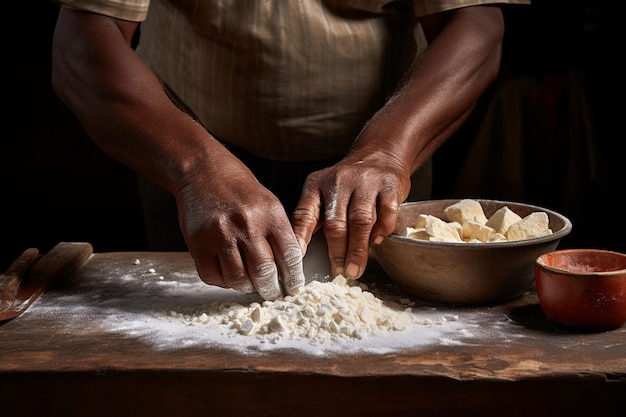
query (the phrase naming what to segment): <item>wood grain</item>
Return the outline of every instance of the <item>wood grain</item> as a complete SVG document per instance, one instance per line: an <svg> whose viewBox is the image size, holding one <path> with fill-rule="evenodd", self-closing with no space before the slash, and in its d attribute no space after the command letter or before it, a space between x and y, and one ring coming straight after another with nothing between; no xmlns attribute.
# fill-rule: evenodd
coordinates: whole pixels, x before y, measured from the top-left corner
<svg viewBox="0 0 626 417"><path fill-rule="evenodd" d="M533 292L509 303L490 306L454 309L485 328L493 328L496 320L499 334L457 345L434 345L383 354L356 354L315 356L293 351L271 351L258 355L241 354L234 350L209 347L158 349L146 341L115 332L68 332L57 317L44 320L36 313L46 306L53 306L56 300L77 294L75 289L99 286L109 297L126 297L131 309L133 297L142 297L117 281L107 284L105 277L150 267L167 277L177 272L180 281L195 279L193 261L187 253L126 252L93 254L71 277L60 281L22 316L0 325L0 403L11 415L116 416L146 415L163 416L211 415L314 416L436 415L441 416L476 415L518 416L529 415L618 415L626 390L626 327L603 333L577 333L555 327L546 320ZM371 283L388 279L372 264L363 280ZM87 329L95 317L87 313L79 319ZM133 265L134 259L142 259L142 266Z"/></svg>

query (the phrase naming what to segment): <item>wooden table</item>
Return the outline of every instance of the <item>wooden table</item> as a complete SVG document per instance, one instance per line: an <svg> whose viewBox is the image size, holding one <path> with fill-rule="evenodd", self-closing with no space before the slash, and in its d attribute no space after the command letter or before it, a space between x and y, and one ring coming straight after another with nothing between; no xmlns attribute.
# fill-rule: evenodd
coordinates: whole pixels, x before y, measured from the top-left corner
<svg viewBox="0 0 626 417"><path fill-rule="evenodd" d="M158 289L169 283L196 281L193 262L187 253L95 253L76 273L51 288L21 316L0 325L0 416L185 416L189 415L304 416L421 416L495 415L499 416L580 415L591 416L622 415L626 401L626 326L610 332L582 334L556 328L546 321L533 292L507 304L474 308L436 307L443 314L456 314L483 335L460 343L422 344L412 349L375 354L361 351L315 356L301 351L269 350L253 355L214 346L158 346L130 331L106 330L107 314L118 323L124 320L110 312L123 306L124 314L140 314L153 300L155 310L167 295ZM363 280L367 282L386 279L374 264Z"/></svg>

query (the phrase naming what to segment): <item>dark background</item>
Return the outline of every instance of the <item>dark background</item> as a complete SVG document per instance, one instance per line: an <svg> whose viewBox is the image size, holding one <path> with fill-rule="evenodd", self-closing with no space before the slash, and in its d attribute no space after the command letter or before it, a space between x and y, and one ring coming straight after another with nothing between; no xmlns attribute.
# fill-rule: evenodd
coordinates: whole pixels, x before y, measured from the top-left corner
<svg viewBox="0 0 626 417"><path fill-rule="evenodd" d="M621 152L624 139L621 121L626 117L624 101L624 65L620 62L624 49L624 24L618 21L623 15L621 2L599 1L535 0L532 6L504 8L507 25L502 69L498 79L484 96L468 122L435 156L434 198L470 197L522 201L552 209L569 217L574 225L572 233L561 241L561 247L592 247L626 252L626 213L619 200L623 198L626 160ZM50 47L58 6L44 0L22 0L4 5L2 37L2 105L0 124L0 270L4 270L15 257L28 247L37 247L44 253L60 241L89 241L96 252L147 250L134 174L102 153L90 142L73 116L55 96L50 88ZM462 169L479 132L504 132L490 128L512 118L522 120L523 132L516 136L522 137L523 183L515 187L502 186L507 174L487 164ZM469 188L464 186L463 169L488 170L491 176ZM510 106L500 106L503 94L512 90L523 103L523 110L511 112ZM580 106L588 116L581 132ZM500 109L495 117L486 118L490 108ZM573 92L579 94L574 110L572 104ZM494 153L508 159L499 148Z"/></svg>

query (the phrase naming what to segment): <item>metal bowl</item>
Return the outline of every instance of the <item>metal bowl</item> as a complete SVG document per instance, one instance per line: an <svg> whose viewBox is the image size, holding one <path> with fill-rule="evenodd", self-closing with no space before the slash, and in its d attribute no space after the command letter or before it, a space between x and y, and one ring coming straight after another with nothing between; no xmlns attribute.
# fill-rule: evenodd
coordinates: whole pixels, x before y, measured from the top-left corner
<svg viewBox="0 0 626 417"><path fill-rule="evenodd" d="M533 205L503 201L476 199L481 205L486 216L490 217L499 208L506 206L522 217L538 211L547 213L552 234L532 239L489 243L439 242L415 240L404 236L392 235L381 244L372 246L372 255L399 289L408 294L424 300L450 304L484 305L504 302L520 297L534 285L534 271L536 259L542 254L555 250L562 238L571 232L572 225L569 219L553 211ZM460 200L433 200L405 203L400 206L398 220L402 230L414 226L419 214L427 214L446 219L444 209Z"/></svg>

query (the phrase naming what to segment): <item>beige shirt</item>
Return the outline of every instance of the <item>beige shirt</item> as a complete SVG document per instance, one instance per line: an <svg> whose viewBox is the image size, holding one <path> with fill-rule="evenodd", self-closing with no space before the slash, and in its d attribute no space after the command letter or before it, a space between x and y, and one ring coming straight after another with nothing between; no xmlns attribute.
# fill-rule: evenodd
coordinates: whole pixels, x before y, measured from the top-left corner
<svg viewBox="0 0 626 417"><path fill-rule="evenodd" d="M420 15L472 5L495 3L527 3L527 0L492 1L484 0L417 0L402 3L383 0L151 0L58 0L67 6L96 12L127 20L142 21L139 54L166 86L175 99L180 102L219 140L235 145L261 157L282 161L299 161L331 158L345 154L366 122L384 103L413 59L427 46L417 22ZM401 10L388 7L390 3L409 5Z"/></svg>

